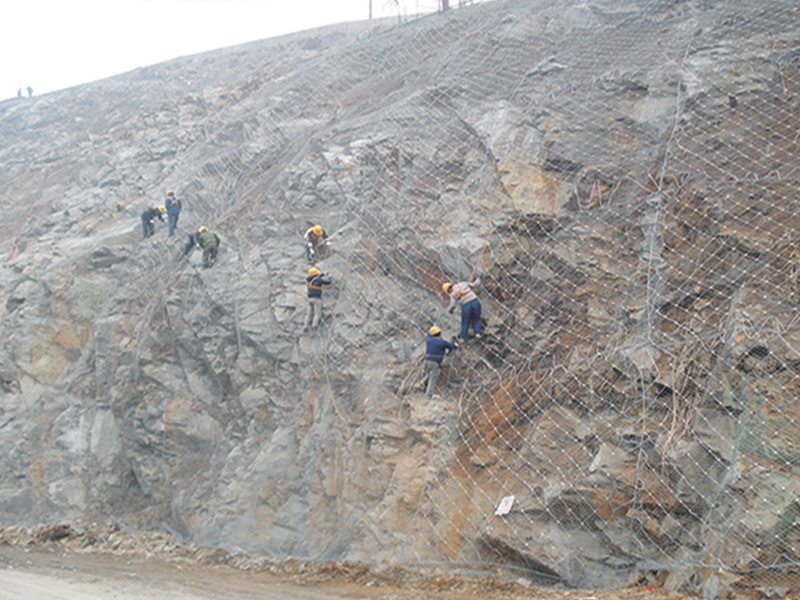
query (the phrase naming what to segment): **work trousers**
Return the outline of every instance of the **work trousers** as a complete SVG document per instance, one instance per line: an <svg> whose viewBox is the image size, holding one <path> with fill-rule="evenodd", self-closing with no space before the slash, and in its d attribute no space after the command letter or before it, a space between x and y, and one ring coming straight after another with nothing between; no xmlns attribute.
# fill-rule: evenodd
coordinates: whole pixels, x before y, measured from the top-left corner
<svg viewBox="0 0 800 600"><path fill-rule="evenodd" d="M481 317L481 306L480 302L477 298L461 306L461 337L464 341L468 339L468 331L471 324L474 331L475 335L480 335L481 331L480 319Z"/></svg>
<svg viewBox="0 0 800 600"><path fill-rule="evenodd" d="M179 213L172 213L167 215L168 225L168 235L171 236L173 235L177 225L179 216Z"/></svg>
<svg viewBox="0 0 800 600"><path fill-rule="evenodd" d="M212 240L207 243L203 248L203 253L202 257L203 267L207 268L212 266L216 262L218 250L216 242Z"/></svg>
<svg viewBox="0 0 800 600"><path fill-rule="evenodd" d="M309 262L313 263L317 260L320 260L326 257L329 253L329 249L327 241L328 240L322 239L315 242L308 242L306 245L306 256Z"/></svg>
<svg viewBox="0 0 800 600"><path fill-rule="evenodd" d="M312 329L316 329L320 323L322 312L322 297L317 297L311 298L310 296L308 299L306 317L305 319L304 330Z"/></svg>
<svg viewBox="0 0 800 600"><path fill-rule="evenodd" d="M426 360L424 361L428 376L426 394L432 397L434 394L434 389L440 374L441 368L441 364L434 361Z"/></svg>
<svg viewBox="0 0 800 600"><path fill-rule="evenodd" d="M153 235L155 230L154 223L152 219L142 216L143 237L147 238Z"/></svg>

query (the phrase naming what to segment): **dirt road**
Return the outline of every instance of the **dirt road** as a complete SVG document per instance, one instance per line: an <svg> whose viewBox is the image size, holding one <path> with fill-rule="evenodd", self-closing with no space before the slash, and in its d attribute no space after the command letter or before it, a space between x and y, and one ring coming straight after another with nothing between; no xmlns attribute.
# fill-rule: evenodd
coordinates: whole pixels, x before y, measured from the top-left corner
<svg viewBox="0 0 800 600"><path fill-rule="evenodd" d="M95 554L57 554L0 546L0 598L5 600L321 600L486 600L523 598L533 600L676 600L685 597L678 594L670 595L648 590L621 590L613 592L594 593L585 591L551 591L532 589L504 594L499 590L472 591L403 589L381 585L335 583L329 584L288 582L267 573L251 573L220 566L178 565L157 559Z"/></svg>
<svg viewBox="0 0 800 600"><path fill-rule="evenodd" d="M222 550L179 545L167 534L126 534L114 525L83 525L61 524L32 529L0 527L0 600L362 600L681 600L692 596L668 592L653 582L617 590L592 591L588 590L543 589L523 580L511 581L490 576L472 577L457 574L452 571L432 569L425 575L400 566L375 570L366 565L344 561L321 563L304 563L291 558L277 563L258 556L234 555ZM730 599L762 597L727 593Z"/></svg>
<svg viewBox="0 0 800 600"><path fill-rule="evenodd" d="M132 559L124 557L88 555L54 555L0 547L0 597L6 600L185 600L321 600L387 598L387 590L371 590L368 586L350 590L347 586L318 586L308 587L279 581L267 575L237 572L221 567L187 567L166 563L153 559Z"/></svg>

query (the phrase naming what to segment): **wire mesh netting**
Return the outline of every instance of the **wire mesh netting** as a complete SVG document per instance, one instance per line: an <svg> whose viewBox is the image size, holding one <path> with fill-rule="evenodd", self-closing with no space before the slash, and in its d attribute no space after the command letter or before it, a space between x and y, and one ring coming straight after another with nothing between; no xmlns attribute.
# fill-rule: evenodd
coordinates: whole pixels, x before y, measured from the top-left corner
<svg viewBox="0 0 800 600"><path fill-rule="evenodd" d="M52 211L99 212L108 187L129 185L126 203L144 198L140 185L168 173L188 201L180 226L209 225L223 235L220 262L202 275L162 256L175 250L168 240L139 245L126 265L142 274L136 287L93 300L86 324L101 311L108 322L86 327L74 373L56 381L75 403L95 397L138 424L130 427L130 485L106 503L139 514L144 525L166 522L213 545L243 539L278 556L506 569L542 582L594 588L618 586L640 573L664 574L708 596L737 577L750 576L779 590L800 560L799 420L798 217L800 66L800 7L795 1L693 0L451 0L448 12L410 19L441 4L394 2L399 26L365 30L364 37L325 53L313 37L236 50L218 60L248 64L249 81L204 82L208 56L155 67L97 88L119 92L138 119L105 116L91 135L131 134L97 144L100 169L79 174L54 149L33 175L18 157L19 183L7 183L8 195L27 184L46 190L67 179L75 185L51 204ZM451 316L442 283L479 280L480 323L444 361L435 399L425 395L422 339L434 324L450 339L461 335L458 305ZM299 336L303 272L300 237L317 221L330 233L333 252L318 264L333 275L319 336ZM181 443L194 462L180 495L170 488ZM154 81L167 81L184 95L170 98L165 83L139 104L136 94ZM181 394L189 398L168 427L158 422ZM3 319L10 329L25 324L13 301ZM31 221L28 238L49 244L48 229ZM80 101L100 113L101 94L86 92ZM95 259L107 269L116 255L98 252ZM165 372L180 363L184 379ZM149 506L165 488L163 506ZM81 150L94 157L91 138ZM86 181L97 187L80 197Z"/></svg>
<svg viewBox="0 0 800 600"><path fill-rule="evenodd" d="M446 358L435 405L444 406L419 490L391 515L408 529L396 538L412 550L406 558L445 564L493 564L521 570L543 581L599 586L619 584L635 570L706 569L697 585L707 593L727 573L752 573L798 564L797 389L799 379L796 260L798 157L798 8L795 2L493 2L414 23L414 35L352 50L344 58L350 78L293 81L293 91L348 116L357 106L361 116L328 128L309 155L325 162L342 203L328 210L330 229L372 232L336 249L344 261L319 376L363 386L366 395L382 385L401 401L398 418L411 421L424 400L422 362L375 356L373 362L391 366L389 379L373 385L363 370L370 345L353 343L350 331L416 340L432 324L457 334L457 318L447 317L441 284L480 278L483 332ZM322 187L318 180L294 187L305 192ZM436 52L448 55L445 61L428 60ZM297 204L290 185L285 200Z"/></svg>

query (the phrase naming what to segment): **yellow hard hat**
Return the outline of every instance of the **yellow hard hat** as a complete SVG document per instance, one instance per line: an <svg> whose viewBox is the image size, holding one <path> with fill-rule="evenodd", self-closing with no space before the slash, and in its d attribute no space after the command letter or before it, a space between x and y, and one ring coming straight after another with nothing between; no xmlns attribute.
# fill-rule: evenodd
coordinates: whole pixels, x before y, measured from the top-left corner
<svg viewBox="0 0 800 600"><path fill-rule="evenodd" d="M162 213L166 211L166 210L165 206L159 206L157 207L158 211Z"/></svg>
<svg viewBox="0 0 800 600"><path fill-rule="evenodd" d="M314 234L318 236L322 235L323 231L323 230L322 226L318 225L315 225L312 230Z"/></svg>
<svg viewBox="0 0 800 600"><path fill-rule="evenodd" d="M198 230L198 234L200 234L204 233L208 231L208 228L204 226L201 226Z"/></svg>
<svg viewBox="0 0 800 600"><path fill-rule="evenodd" d="M442 288L445 293L449 293L449 289L451 285L451 283L449 282L445 282L442 287Z"/></svg>
<svg viewBox="0 0 800 600"><path fill-rule="evenodd" d="M436 326L432 326L429 330L429 334L433 336L435 336L441 333L441 329L440 328Z"/></svg>
<svg viewBox="0 0 800 600"><path fill-rule="evenodd" d="M320 274L319 268L313 267L309 269L308 273L310 276L314 276Z"/></svg>
<svg viewBox="0 0 800 600"><path fill-rule="evenodd" d="M175 194L173 190L168 190L166 194L168 196L174 196Z"/></svg>

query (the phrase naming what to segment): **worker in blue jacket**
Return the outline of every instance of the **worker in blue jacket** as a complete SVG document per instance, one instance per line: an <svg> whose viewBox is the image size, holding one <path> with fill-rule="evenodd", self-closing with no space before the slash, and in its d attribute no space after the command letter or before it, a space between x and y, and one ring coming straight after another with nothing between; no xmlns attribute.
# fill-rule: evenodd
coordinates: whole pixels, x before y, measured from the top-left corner
<svg viewBox="0 0 800 600"><path fill-rule="evenodd" d="M175 191L169 190L166 194L165 207L167 216L168 228L168 235L173 236L177 225L181 209L182 209L182 201L175 196Z"/></svg>
<svg viewBox="0 0 800 600"><path fill-rule="evenodd" d="M426 393L429 397L439 397L434 394L434 389L439 376L443 359L448 351L457 349L457 344L447 341L441 337L441 328L432 325L426 338L426 351L424 359L424 364L428 374Z"/></svg>

